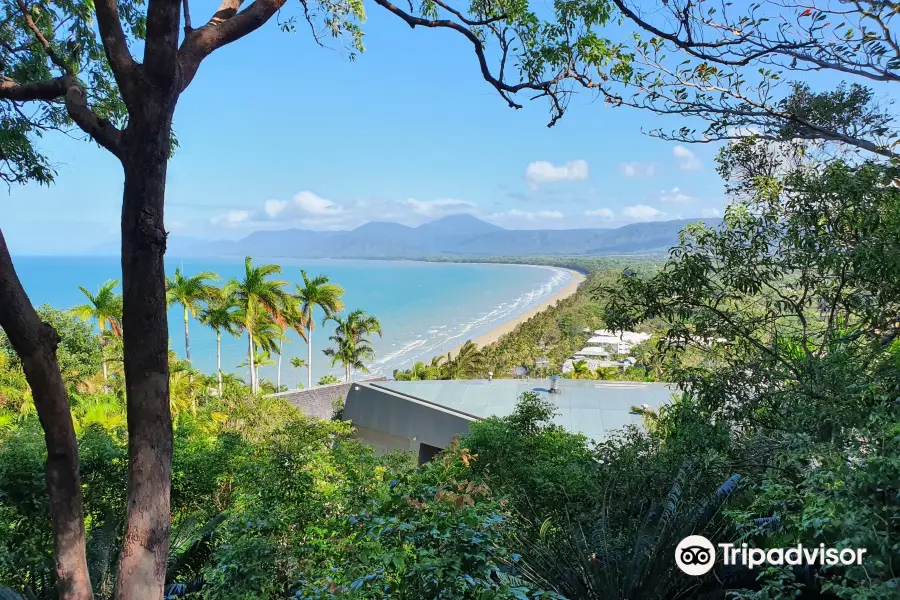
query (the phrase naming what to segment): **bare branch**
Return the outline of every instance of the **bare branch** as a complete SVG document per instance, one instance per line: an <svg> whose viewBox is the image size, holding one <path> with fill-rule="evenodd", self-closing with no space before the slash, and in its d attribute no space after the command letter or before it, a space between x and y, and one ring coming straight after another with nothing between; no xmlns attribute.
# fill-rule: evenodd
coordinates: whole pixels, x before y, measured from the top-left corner
<svg viewBox="0 0 900 600"><path fill-rule="evenodd" d="M506 15L501 15L480 20L471 20L464 16L464 14L445 3L440 0L433 0L435 4L441 7L455 16L464 24L470 26L483 26L502 21L506 19Z"/></svg>
<svg viewBox="0 0 900 600"><path fill-rule="evenodd" d="M540 92L536 97L548 97L551 101L554 111L548 126L552 127L563 114L565 107L561 97L562 93L555 89L555 85L567 78L571 74L561 74L551 79L539 82L527 82L511 85L493 75L488 65L482 41L476 36L474 32L457 22L446 19L426 19L415 16L399 8L388 0L375 0L376 3L399 17L403 20L412 28L419 26L430 28L449 29L458 32L471 42L476 53L483 78L494 87L507 102L510 107L518 109L523 107L513 100L511 96L521 91L530 90Z"/></svg>
<svg viewBox="0 0 900 600"><path fill-rule="evenodd" d="M55 64L65 74L72 74L73 72L70 66L63 60L59 57L53 49L51 44L41 32L33 20L29 9L23 0L17 0L17 3L22 13L28 27L38 41L53 64Z"/></svg>
<svg viewBox="0 0 900 600"><path fill-rule="evenodd" d="M797 63L806 63L814 70L827 69L877 81L893 82L900 81L896 66L900 59L900 45L890 30L888 20L897 14L891 3L867 2L868 8L853 0L840 0L845 9L834 8L827 4L821 7L798 0L764 0L749 7L738 4L727 15L729 4L724 2L718 11L713 11L707 4L684 0L663 0L659 10L645 10L646 15L668 15L657 25L626 0L612 0L622 14L640 28L695 58L720 65L739 67L759 63L797 69Z"/></svg>
<svg viewBox="0 0 900 600"><path fill-rule="evenodd" d="M209 22L186 36L179 51L179 59L181 66L181 78L179 89L184 90L195 75L201 61L219 48L237 40L256 30L266 23L285 4L286 0L255 0L244 10L237 12L241 4L240 0L224 0Z"/></svg>
<svg viewBox="0 0 900 600"><path fill-rule="evenodd" d="M190 12L189 5L189 0L183 0L184 26L184 31L185 35L189 34L193 30L191 22Z"/></svg>
<svg viewBox="0 0 900 600"><path fill-rule="evenodd" d="M9 79L0 79L0 99L19 102L34 101L50 101L63 97L67 88L67 75L48 80L30 83L19 83Z"/></svg>
<svg viewBox="0 0 900 600"><path fill-rule="evenodd" d="M181 90L177 88L179 77L179 65L178 44L181 32L180 25L182 4L181 0L149 0L147 11L147 29L144 47L143 70L147 78L151 80L155 89L170 101L174 99L173 94L177 95ZM104 0L109 2L114 0Z"/></svg>
<svg viewBox="0 0 900 600"><path fill-rule="evenodd" d="M67 90L65 94L65 104L69 115L78 126L99 144L121 159L124 153L121 141L121 131L107 120L100 117L89 108L87 104L85 91L79 82L73 77L69 76Z"/></svg>
<svg viewBox="0 0 900 600"><path fill-rule="evenodd" d="M137 83L136 78L138 67L129 50L127 40L119 18L117 0L97 0L95 7L98 27L105 52L107 58L124 101L129 108L136 105L138 98Z"/></svg>

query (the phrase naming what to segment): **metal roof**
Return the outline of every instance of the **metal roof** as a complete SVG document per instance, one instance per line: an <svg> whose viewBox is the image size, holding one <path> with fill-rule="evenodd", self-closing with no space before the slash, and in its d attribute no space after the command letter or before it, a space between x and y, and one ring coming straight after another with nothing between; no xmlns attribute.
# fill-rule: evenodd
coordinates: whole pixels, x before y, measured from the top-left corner
<svg viewBox="0 0 900 600"><path fill-rule="evenodd" d="M559 414L553 421L570 431L579 432L597 441L606 439L608 430L618 429L630 424L641 425L641 417L630 413L632 406L647 405L655 409L671 400L671 396L675 389L666 384L618 381L559 380L561 394L548 394L549 379L496 379L491 381L481 380L387 381L361 384L371 388L388 390L447 408L472 417L506 416L512 412L520 395L527 391L535 391L555 403Z"/></svg>

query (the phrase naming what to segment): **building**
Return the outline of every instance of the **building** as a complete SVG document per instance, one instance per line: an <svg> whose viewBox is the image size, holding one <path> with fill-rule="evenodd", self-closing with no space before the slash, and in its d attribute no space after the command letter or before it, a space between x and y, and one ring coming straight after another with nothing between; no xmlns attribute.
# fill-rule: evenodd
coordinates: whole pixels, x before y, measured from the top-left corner
<svg viewBox="0 0 900 600"><path fill-rule="evenodd" d="M468 433L471 423L490 416L506 416L512 412L520 395L528 390L538 392L556 404L559 414L553 421L572 432L579 432L596 441L605 440L610 431L631 424L641 424L641 417L631 412L631 407L646 405L654 409L669 402L674 389L666 384L614 381L559 380L560 394L549 394L547 380L531 379L489 380L386 381L354 383L349 390L344 407L344 418L352 422L360 438L382 452L395 449L410 450L418 454L420 462L425 462L450 443L454 436Z"/></svg>

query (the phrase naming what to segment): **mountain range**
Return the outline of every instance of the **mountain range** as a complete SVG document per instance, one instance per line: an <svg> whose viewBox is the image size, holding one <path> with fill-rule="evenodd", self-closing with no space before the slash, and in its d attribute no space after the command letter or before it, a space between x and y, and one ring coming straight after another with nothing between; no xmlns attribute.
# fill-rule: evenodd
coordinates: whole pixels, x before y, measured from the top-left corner
<svg viewBox="0 0 900 600"><path fill-rule="evenodd" d="M506 229L483 221L471 215L459 214L444 217L415 227L389 222L371 222L349 231L316 231L297 229L257 231L240 240L228 241L209 241L173 236L168 239L168 255L185 257L198 256L255 256L301 258L363 258L408 259L441 256L478 257L501 256L580 256L626 254L652 254L664 252L678 242L678 233L687 225L698 221L691 219L636 223L609 229L523 230ZM707 225L716 225L721 219L703 219Z"/></svg>

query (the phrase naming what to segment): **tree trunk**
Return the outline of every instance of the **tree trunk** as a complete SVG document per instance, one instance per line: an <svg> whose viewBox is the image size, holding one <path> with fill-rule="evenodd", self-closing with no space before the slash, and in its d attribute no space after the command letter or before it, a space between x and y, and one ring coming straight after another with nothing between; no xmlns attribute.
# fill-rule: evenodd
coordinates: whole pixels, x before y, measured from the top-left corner
<svg viewBox="0 0 900 600"><path fill-rule="evenodd" d="M32 391L33 399L44 434L48 455L45 467L45 476L50 502L50 513L55 549L55 564L59 597L63 600L89 600L93 597L86 559L85 536L77 443L65 388L56 356L59 337L55 329L41 321L31 304L15 272L3 235L0 230L0 326L6 333L13 348L21 359L24 372Z"/></svg>
<svg viewBox="0 0 900 600"><path fill-rule="evenodd" d="M346 382L350 382L350 373L351 375L350 367L349 365L345 365L345 380Z"/></svg>
<svg viewBox="0 0 900 600"><path fill-rule="evenodd" d="M279 340L279 353L277 366L276 387L276 392L281 392L280 388L282 359L283 349L283 340Z"/></svg>
<svg viewBox="0 0 900 600"><path fill-rule="evenodd" d="M102 367L104 383L104 393L109 393L108 384L108 372L107 361L103 359L102 363Z"/></svg>
<svg viewBox="0 0 900 600"><path fill-rule="evenodd" d="M122 219L122 246L124 365L126 388L129 453L129 475L127 495L127 519L119 561L115 600L157 599L162 597L170 540L170 503L172 448L172 428L169 394L168 339L164 261L166 234L164 226L164 197L174 101L174 91L165 102L156 101L166 93L152 87L138 114L132 114L123 136L124 189Z"/></svg>
<svg viewBox="0 0 900 600"><path fill-rule="evenodd" d="M312 327L308 327L307 330L308 354L307 366L308 374L308 384L307 389L312 388L312 365L311 361L312 355L312 339L311 335L312 331Z"/></svg>
<svg viewBox="0 0 900 600"><path fill-rule="evenodd" d="M184 310L184 329L185 337L186 359L188 363L192 365L190 350L189 335L189 313L187 307Z"/></svg>
<svg viewBox="0 0 900 600"><path fill-rule="evenodd" d="M255 376L256 373L252 331L248 327L248 347L249 345L248 359L250 374L251 391L256 394L257 386Z"/></svg>
<svg viewBox="0 0 900 600"><path fill-rule="evenodd" d="M217 366L218 388L218 395L221 399L223 392L222 374L221 363L221 332L217 330Z"/></svg>

